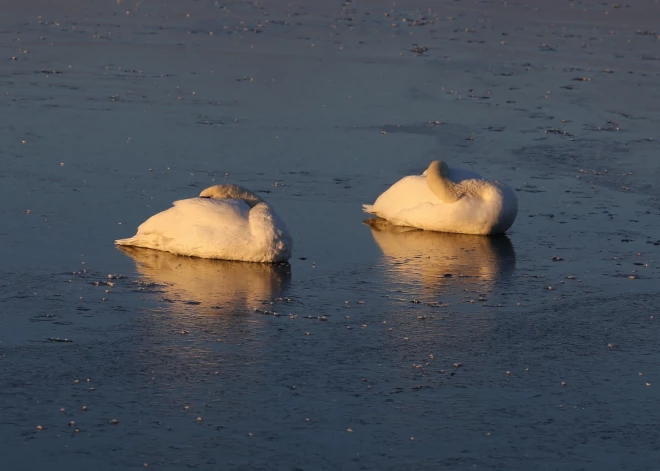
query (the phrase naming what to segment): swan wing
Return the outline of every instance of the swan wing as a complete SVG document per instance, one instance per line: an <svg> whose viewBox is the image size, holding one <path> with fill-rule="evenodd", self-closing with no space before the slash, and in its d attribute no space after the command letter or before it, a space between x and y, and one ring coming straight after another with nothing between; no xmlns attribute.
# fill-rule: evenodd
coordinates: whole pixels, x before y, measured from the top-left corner
<svg viewBox="0 0 660 471"><path fill-rule="evenodd" d="M242 200L218 200L203 198L192 198L175 202L172 207L153 216L138 227L137 234L132 238L115 241L120 245L131 245L156 249L191 255L195 255L210 247L221 247L227 244L234 245L240 241L248 241L251 236L249 222L249 213L251 208Z"/></svg>
<svg viewBox="0 0 660 471"><path fill-rule="evenodd" d="M438 199L429 188L424 176L408 176L403 178L394 184L377 198L376 202L372 205L363 205L364 211L386 219L391 220L401 211L416 207L421 204L429 201L438 202Z"/></svg>
<svg viewBox="0 0 660 471"><path fill-rule="evenodd" d="M243 199L222 199L200 198L191 198L184 200L180 200L173 203L173 208L179 211L185 218L187 225L192 226L204 231L220 229L224 232L228 230L241 234L249 231L249 219L250 207Z"/></svg>

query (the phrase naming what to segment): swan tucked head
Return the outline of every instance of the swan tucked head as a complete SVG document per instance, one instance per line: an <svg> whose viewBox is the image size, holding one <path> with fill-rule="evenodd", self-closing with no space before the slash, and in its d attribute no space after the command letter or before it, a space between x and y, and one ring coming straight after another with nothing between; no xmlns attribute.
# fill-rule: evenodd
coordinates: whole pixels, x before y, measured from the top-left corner
<svg viewBox="0 0 660 471"><path fill-rule="evenodd" d="M428 168L424 174L430 190L445 204L452 204L459 200L464 195L460 187L449 179L449 168L445 162L436 160L437 161L432 161Z"/></svg>
<svg viewBox="0 0 660 471"><path fill-rule="evenodd" d="M447 164L443 161L436 160L431 162L428 168L424 173L425 174L429 173L437 175L443 177L449 177L449 168Z"/></svg>
<svg viewBox="0 0 660 471"><path fill-rule="evenodd" d="M224 199L243 199L251 208L264 201L254 193L247 189L238 185L232 184L223 184L221 185L215 185L207 188L201 192L199 196L203 198Z"/></svg>

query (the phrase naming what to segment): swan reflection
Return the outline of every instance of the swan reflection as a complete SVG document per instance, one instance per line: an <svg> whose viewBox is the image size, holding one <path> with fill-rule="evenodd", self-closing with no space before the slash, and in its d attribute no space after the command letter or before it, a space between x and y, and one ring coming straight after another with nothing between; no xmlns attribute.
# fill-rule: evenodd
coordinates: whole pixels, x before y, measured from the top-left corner
<svg viewBox="0 0 660 471"><path fill-rule="evenodd" d="M139 273L147 282L159 284L165 292L167 300L177 304L185 303L194 307L196 312L219 313L218 309L226 309L236 310L257 308L280 296L289 283L291 267L287 264L267 264L184 257L161 251L134 247L120 247L119 250L133 258Z"/></svg>
<svg viewBox="0 0 660 471"><path fill-rule="evenodd" d="M393 225L382 219L368 219L364 221L371 229L372 235L383 253L383 260L387 275L395 283L413 284L421 283L424 290L433 290L449 283L453 286L468 289L492 288L497 282L513 274L515 267L515 253L509 238L505 236L481 236L425 231L407 227ZM462 277L457 283L456 277Z"/></svg>

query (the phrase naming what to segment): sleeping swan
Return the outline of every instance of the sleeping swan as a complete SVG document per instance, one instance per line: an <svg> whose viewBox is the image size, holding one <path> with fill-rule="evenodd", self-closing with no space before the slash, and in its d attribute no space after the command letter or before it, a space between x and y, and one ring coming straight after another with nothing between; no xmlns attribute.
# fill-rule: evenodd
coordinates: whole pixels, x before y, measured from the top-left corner
<svg viewBox="0 0 660 471"><path fill-rule="evenodd" d="M417 175L404 177L379 196L374 205L363 205L364 211L385 219L396 225L407 226L434 231L484 235L504 233L513 223L517 214L517 196L511 188L501 182L485 180L477 174L468 170L450 168L443 161L433 161L422 176Z"/></svg>
<svg viewBox="0 0 660 471"><path fill-rule="evenodd" d="M292 240L284 224L272 208L254 193L238 185L227 184L212 186L202 191L199 198L192 198L174 202L172 207L153 216L139 226L137 234L131 238L116 240L116 244L121 245L150 248L187 256L216 259L236 260L254 262L285 262L290 258L292 247Z"/></svg>

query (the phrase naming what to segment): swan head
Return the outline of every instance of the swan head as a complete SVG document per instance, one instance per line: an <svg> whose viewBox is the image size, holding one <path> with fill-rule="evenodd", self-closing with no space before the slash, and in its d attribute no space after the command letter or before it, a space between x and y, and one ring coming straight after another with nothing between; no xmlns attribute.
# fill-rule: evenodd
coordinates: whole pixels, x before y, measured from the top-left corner
<svg viewBox="0 0 660 471"><path fill-rule="evenodd" d="M221 185L215 185L207 188L201 192L199 196L202 198L225 199L243 199L251 208L264 201L254 193L247 189L238 185L232 184L223 184Z"/></svg>

